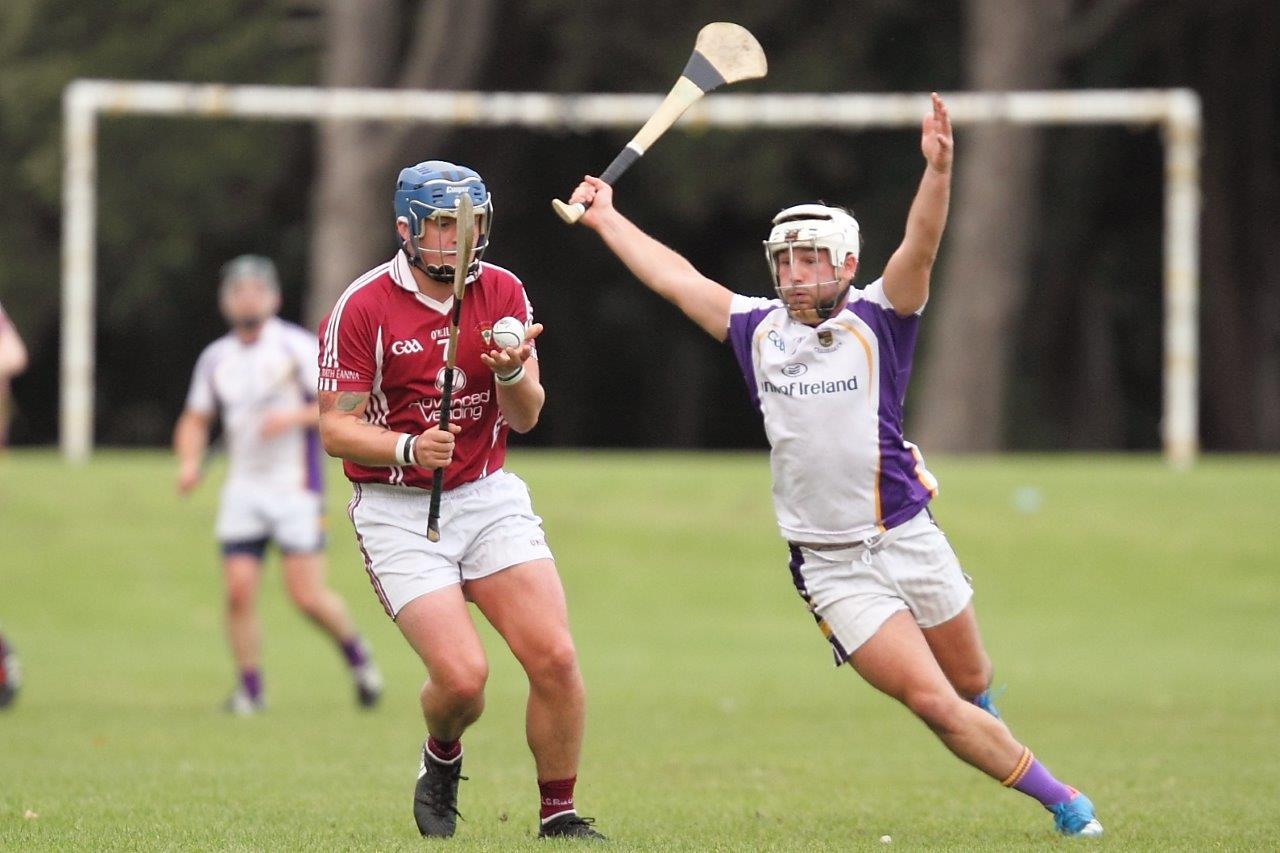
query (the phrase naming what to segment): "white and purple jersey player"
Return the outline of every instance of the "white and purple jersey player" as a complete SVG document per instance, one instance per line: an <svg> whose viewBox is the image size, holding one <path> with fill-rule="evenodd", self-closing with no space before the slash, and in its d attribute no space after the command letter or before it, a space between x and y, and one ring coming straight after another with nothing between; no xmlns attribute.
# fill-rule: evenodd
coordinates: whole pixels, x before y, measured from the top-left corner
<svg viewBox="0 0 1280 853"><path fill-rule="evenodd" d="M990 696L991 664L978 632L968 579L927 506L938 489L918 450L902 436L903 405L918 329L949 208L953 139L945 104L935 92L921 126L920 150L927 164L908 215L903 240L887 261L882 277L861 290L851 289L861 248L859 225L848 210L820 202L795 205L778 212L763 246L778 300L740 296L700 273L689 261L640 230L613 207L613 187L588 175L569 199L587 208L580 221L594 231L645 285L674 304L716 340L729 341L762 417L771 449L773 497L779 529L790 546L791 580L832 647L837 665L847 662L870 684L908 707L962 760L1039 802L1054 815L1055 829L1070 836L1103 834L1090 799L1056 779L1000 721Z"/></svg>
<svg viewBox="0 0 1280 853"><path fill-rule="evenodd" d="M216 535L223 547L249 547L258 552L269 538L287 552L308 552L322 549L320 443L316 427L296 427L264 435L264 426L270 413L300 408L315 399L318 377L316 337L305 329L274 317L266 319L256 340L245 342L232 331L205 347L196 364L186 404L188 410L207 415L217 412L221 419L228 460L228 471L216 527Z"/></svg>
<svg viewBox="0 0 1280 853"><path fill-rule="evenodd" d="M925 467L920 451L903 437L902 410L919 323L920 312L899 317L885 296L881 279L860 290L850 290L845 306L815 327L795 320L782 301L735 295L730 308L728 339L746 380L751 399L761 412L771 449L773 500L781 535L790 542L845 543L869 539L916 516L937 492L937 482Z"/></svg>
<svg viewBox="0 0 1280 853"><path fill-rule="evenodd" d="M903 407L925 295L919 294L906 310L888 296L884 276L860 290L850 287L860 245L859 225L846 210L806 203L779 212L764 247L780 299L731 295L725 333L742 370L752 399L762 415L771 450L773 500L780 533L789 544L792 581L832 646L836 665L842 664L896 612L908 609L922 628L937 626L959 614L973 593L956 557L926 508L938 488L920 453L903 435Z"/></svg>

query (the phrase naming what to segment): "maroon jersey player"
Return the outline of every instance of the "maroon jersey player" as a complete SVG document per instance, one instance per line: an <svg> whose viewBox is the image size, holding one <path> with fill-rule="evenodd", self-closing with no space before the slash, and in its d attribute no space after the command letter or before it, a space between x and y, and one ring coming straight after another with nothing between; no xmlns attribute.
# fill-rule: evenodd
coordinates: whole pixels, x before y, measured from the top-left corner
<svg viewBox="0 0 1280 853"><path fill-rule="evenodd" d="M489 192L477 172L444 161L429 161L401 170L395 194L396 230L401 248L391 260L361 276L346 289L320 328L320 424L325 450L342 459L354 493L348 508L370 581L380 601L427 668L420 699L427 730L414 797L414 815L422 835L449 836L454 833L463 731L481 715L488 664L466 604L470 599L506 641L528 675L527 738L534 756L541 798L539 835L592 837L591 820L577 816L573 799L584 721L584 689L568 624L562 584L524 482L503 468L508 431L528 432L536 423L545 399L532 340L541 332L518 277L479 258L487 247L493 209ZM461 311L449 431L438 428L456 255L456 199L469 194L475 208L477 241ZM520 347L493 349L486 333L495 321L511 315L527 324L526 340ZM433 468L445 467L438 543L426 538Z"/></svg>

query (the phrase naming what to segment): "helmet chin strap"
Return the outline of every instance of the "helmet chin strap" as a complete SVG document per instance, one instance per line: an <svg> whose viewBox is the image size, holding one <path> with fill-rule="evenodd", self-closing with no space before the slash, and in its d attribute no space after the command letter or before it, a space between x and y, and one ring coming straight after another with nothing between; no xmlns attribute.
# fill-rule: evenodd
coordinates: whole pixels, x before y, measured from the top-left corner
<svg viewBox="0 0 1280 853"><path fill-rule="evenodd" d="M852 279L851 277L836 294L828 304L816 306L815 310L820 321L825 321L831 317L842 303L851 285Z"/></svg>
<svg viewBox="0 0 1280 853"><path fill-rule="evenodd" d="M787 309L794 319L800 320L798 314L811 310L815 313L820 323L835 315L838 309L842 304L852 284L852 276L840 289L831 300L824 304L817 304L811 309L803 309L799 313L790 308ZM816 287L820 287L831 282L821 282Z"/></svg>

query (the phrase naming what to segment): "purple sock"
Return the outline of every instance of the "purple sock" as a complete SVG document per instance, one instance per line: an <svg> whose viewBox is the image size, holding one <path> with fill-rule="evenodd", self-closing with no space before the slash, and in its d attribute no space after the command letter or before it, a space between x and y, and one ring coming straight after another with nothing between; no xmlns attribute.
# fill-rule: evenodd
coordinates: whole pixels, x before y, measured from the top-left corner
<svg viewBox="0 0 1280 853"><path fill-rule="evenodd" d="M357 635L340 643L341 650L349 666L353 668L363 666L367 661L367 656L361 638Z"/></svg>
<svg viewBox="0 0 1280 853"><path fill-rule="evenodd" d="M241 670L240 676L241 684L246 694L255 702L259 700L261 696L261 678L259 670L255 669Z"/></svg>
<svg viewBox="0 0 1280 853"><path fill-rule="evenodd" d="M1055 779L1049 771L1031 754L1030 750L1025 750L1013 773L1002 783L1035 799L1047 808L1065 802L1075 796L1075 790Z"/></svg>

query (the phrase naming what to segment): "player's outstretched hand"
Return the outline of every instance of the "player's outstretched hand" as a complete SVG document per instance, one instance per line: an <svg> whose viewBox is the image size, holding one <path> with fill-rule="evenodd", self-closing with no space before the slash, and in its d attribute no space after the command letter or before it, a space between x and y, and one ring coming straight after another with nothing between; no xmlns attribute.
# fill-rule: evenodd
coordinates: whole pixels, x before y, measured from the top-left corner
<svg viewBox="0 0 1280 853"><path fill-rule="evenodd" d="M923 120L921 146L922 152L930 169L945 174L950 173L953 159L953 138L950 120L945 103L935 91L931 96L932 110Z"/></svg>
<svg viewBox="0 0 1280 853"><path fill-rule="evenodd" d="M431 427L419 435L414 444L414 456L418 465L431 469L446 467L451 463L455 444L455 436L461 432L461 426L450 422L447 433L438 427Z"/></svg>
<svg viewBox="0 0 1280 853"><path fill-rule="evenodd" d="M569 200L570 204L581 203L587 206L586 212L580 220L581 224L594 228L613 208L613 187L596 177L587 175L574 191Z"/></svg>
<svg viewBox="0 0 1280 853"><path fill-rule="evenodd" d="M185 464L180 466L177 479L177 488L179 495L185 496L190 492L199 484L201 477L201 469L198 464L190 465Z"/></svg>
<svg viewBox="0 0 1280 853"><path fill-rule="evenodd" d="M524 337L524 343L518 347L509 347L502 349L493 349L486 353L481 353L481 361L498 376L509 376L513 373L531 357L533 347L532 341L542 333L544 326L540 323L534 323L525 330Z"/></svg>

